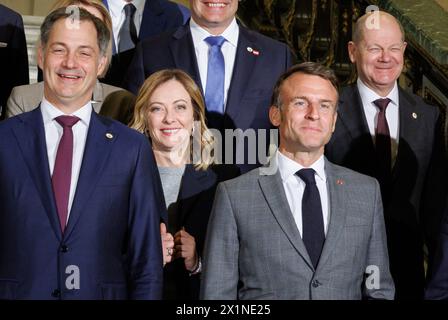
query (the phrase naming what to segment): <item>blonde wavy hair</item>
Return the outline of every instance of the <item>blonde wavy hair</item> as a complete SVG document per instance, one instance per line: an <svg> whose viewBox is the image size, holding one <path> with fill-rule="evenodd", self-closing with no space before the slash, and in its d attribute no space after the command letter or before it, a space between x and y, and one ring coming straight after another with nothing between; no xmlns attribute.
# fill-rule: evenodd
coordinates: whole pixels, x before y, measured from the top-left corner
<svg viewBox="0 0 448 320"><path fill-rule="evenodd" d="M106 26L110 33L113 38L112 21L108 10L104 5L101 0L59 0L55 2L50 11L51 12L60 8L71 6L73 5L78 6L91 7L99 11L102 17L101 21L102 20ZM108 46L106 52L107 63L106 67L101 75L99 75L99 78L103 78L106 74L110 65L112 58L112 44L113 42L111 37L111 39Z"/></svg>
<svg viewBox="0 0 448 320"><path fill-rule="evenodd" d="M193 113L195 124L193 128L194 133L191 137L190 142L190 160L194 165L196 170L205 170L213 163L214 159L210 151L213 150L214 142L213 137L205 123L205 104L200 90L194 81L188 74L181 70L177 69L166 69L157 72L148 77L140 89L137 97L133 117L129 126L144 134L149 138L147 117L149 104L150 99L156 89L161 85L171 80L175 80L181 83L190 96L193 109ZM200 146L200 148L194 148L194 146ZM201 126L198 129L197 125Z"/></svg>

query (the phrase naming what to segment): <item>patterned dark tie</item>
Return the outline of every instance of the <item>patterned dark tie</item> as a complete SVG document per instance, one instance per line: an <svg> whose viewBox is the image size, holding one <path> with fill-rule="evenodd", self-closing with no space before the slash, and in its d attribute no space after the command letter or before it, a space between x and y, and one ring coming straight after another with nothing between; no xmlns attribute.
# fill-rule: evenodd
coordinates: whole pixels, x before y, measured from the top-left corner
<svg viewBox="0 0 448 320"><path fill-rule="evenodd" d="M118 52L123 52L134 48L138 40L136 28L134 22L134 16L136 11L136 7L131 3L129 3L124 6L125 20L122 25L119 32L119 39Z"/></svg>
<svg viewBox="0 0 448 320"><path fill-rule="evenodd" d="M386 117L386 109L391 100L387 98L382 99L376 99L373 103L378 107L379 111L377 119L377 124L375 132L375 147L377 156L378 170L378 175L377 177L382 188L383 194L387 193L386 191L390 181L391 171L391 142L389 128L388 123ZM383 201L385 200L383 197Z"/></svg>
<svg viewBox="0 0 448 320"><path fill-rule="evenodd" d="M80 120L78 117L70 116L60 116L55 119L63 128L63 133L58 146L54 167L52 178L52 183L61 229L64 233L68 214L68 208L70 189L72 168L73 148L73 137L72 126Z"/></svg>
<svg viewBox="0 0 448 320"><path fill-rule="evenodd" d="M309 168L307 169L302 169L296 172L296 175L300 177L306 184L302 199L302 238L315 269L317 268L318 263L325 240L325 236L322 206L319 191L316 184L315 177L315 173L314 169Z"/></svg>
<svg viewBox="0 0 448 320"><path fill-rule="evenodd" d="M205 99L207 111L222 114L224 113L224 90L225 66L224 57L221 50L221 47L226 40L223 36L211 36L204 39L210 46L208 58L208 66Z"/></svg>

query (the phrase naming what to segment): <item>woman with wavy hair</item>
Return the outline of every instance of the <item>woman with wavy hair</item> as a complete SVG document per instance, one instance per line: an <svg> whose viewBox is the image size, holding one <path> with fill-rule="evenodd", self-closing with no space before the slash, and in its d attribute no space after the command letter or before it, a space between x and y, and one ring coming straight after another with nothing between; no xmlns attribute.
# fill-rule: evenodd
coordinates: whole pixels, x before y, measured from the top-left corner
<svg viewBox="0 0 448 320"><path fill-rule="evenodd" d="M151 140L162 183L168 216L161 224L162 247L165 265L164 299L199 299L199 275L201 271L201 258L207 225L217 184L220 182L237 176L239 172L235 166L213 164L213 138L205 123L205 105L201 92L193 80L184 71L174 69L160 71L153 74L145 81L138 94L131 127L145 134Z"/></svg>

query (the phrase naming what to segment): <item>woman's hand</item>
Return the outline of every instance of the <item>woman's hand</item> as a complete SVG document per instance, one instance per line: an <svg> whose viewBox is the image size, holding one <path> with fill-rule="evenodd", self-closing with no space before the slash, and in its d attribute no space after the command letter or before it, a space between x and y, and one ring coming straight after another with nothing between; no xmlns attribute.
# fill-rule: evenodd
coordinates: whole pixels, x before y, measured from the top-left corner
<svg viewBox="0 0 448 320"><path fill-rule="evenodd" d="M169 263L173 260L174 250L174 239L172 235L172 234L167 232L166 226L164 223L160 223L160 228L161 238L162 248L163 264L165 267L165 264Z"/></svg>

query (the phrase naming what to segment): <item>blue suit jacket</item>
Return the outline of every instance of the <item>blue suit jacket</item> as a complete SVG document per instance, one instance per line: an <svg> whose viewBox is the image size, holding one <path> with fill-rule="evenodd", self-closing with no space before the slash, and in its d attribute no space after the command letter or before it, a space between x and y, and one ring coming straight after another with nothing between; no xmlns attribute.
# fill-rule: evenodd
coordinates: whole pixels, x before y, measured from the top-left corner
<svg viewBox="0 0 448 320"><path fill-rule="evenodd" d="M0 78L0 119L5 117L6 102L13 87L29 83L28 56L22 18L19 14L0 4L0 68L2 75Z"/></svg>
<svg viewBox="0 0 448 320"><path fill-rule="evenodd" d="M147 0L145 3L142 20L139 33L139 41L155 36L166 31L175 29L185 23L190 18L190 11L185 7L172 1L162 0ZM113 38L113 56L111 66L108 73L102 82L117 86L121 86L124 75L128 67L134 53L134 50L130 50L123 53L117 54L115 42ZM103 0L104 5L108 8L108 0Z"/></svg>
<svg viewBox="0 0 448 320"><path fill-rule="evenodd" d="M100 116L92 112L79 179L67 226L63 236L60 229L51 183L41 110L37 109L0 122L0 299L159 299L162 292L162 262L159 223L164 204L159 175L148 141L144 136L115 121ZM79 289L69 289L73 278L73 267L79 271Z"/></svg>
<svg viewBox="0 0 448 320"><path fill-rule="evenodd" d="M273 88L279 76L291 66L291 53L287 45L243 27L239 25L240 30L235 61L232 78L228 94L226 108L224 116L215 114L207 113L207 122L209 127L221 130L226 129L268 129L273 128L269 120L268 111ZM133 60L128 70L124 83L124 87L136 94L146 78L154 72L168 68L178 68L188 73L195 81L198 86L202 88L193 42L191 35L189 24L180 27L173 33L165 33L159 36L142 41L137 47ZM244 173L254 167L248 166L245 158L244 165L239 166ZM247 48L253 48L252 53ZM259 51L257 56L253 51ZM247 158L247 149L245 154Z"/></svg>

